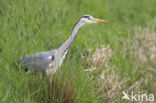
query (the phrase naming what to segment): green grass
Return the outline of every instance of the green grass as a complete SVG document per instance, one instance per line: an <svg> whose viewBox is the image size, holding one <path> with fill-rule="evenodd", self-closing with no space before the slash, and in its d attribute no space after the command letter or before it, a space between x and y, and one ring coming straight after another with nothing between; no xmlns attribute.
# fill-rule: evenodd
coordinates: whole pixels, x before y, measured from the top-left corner
<svg viewBox="0 0 156 103"><path fill-rule="evenodd" d="M0 103L36 103L40 102L44 103L48 101L48 86L47 77L44 81L44 88L38 76L25 75L24 71L12 65L12 63L16 62L25 55L37 52L46 51L57 48L69 37L73 26L84 14L89 14L95 17L108 20L108 23L102 24L96 24L86 25L81 28L75 41L69 51L63 64L55 76L54 82L53 101L56 102L57 98L61 101L61 94L66 93L66 86L70 89L73 88L73 93L72 93L75 103L111 103L109 100L105 101L99 96L106 92L104 92L98 95L96 93L97 89L96 84L91 85L94 80L89 78L83 70L87 68L92 64L81 58L81 54L87 58L88 53L86 48L91 48L95 51L96 47L103 44L109 45L114 53L110 61L112 68L116 75L119 75L127 81L121 88L125 90L141 78L146 79L145 75L149 73L148 68L150 67L150 63L140 67L137 67L137 63L135 62L135 58L131 57L130 50L126 52L124 50L124 42L128 40L132 40L134 36L134 27L148 27L148 25L155 25L153 21L156 16L156 0L55 0L1 0L0 3L0 82ZM156 88L153 88L156 72L153 76L152 81L148 81L148 85L139 86L140 90L147 91L156 95ZM124 102L121 100L122 90L116 99L118 103ZM146 71L144 74L141 73L142 69ZM130 46L133 44L130 43L125 46ZM57 93L60 93L58 98ZM67 92L71 92L68 89Z"/></svg>

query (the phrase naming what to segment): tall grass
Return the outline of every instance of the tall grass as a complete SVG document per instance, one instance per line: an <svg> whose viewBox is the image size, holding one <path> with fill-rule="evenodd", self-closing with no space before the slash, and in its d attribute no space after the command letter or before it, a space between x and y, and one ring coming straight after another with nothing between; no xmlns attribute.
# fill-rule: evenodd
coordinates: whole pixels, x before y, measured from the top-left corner
<svg viewBox="0 0 156 103"><path fill-rule="evenodd" d="M81 0L10 0L0 0L0 81L0 103L37 103L39 102L44 103L48 102L65 103L98 103L102 102L107 103L117 102L119 103L123 102L121 99L123 90L133 90L137 92L141 92L154 93L156 96L156 91L153 85L155 85L155 79L156 71L152 73L149 68L152 67L152 70L155 71L156 66L151 64L154 63L150 61L145 64L140 64L136 61L135 52L136 54L134 47L137 45L132 45L134 40L136 27L149 27L149 25L155 25L154 19L156 15L156 0ZM54 77L53 90L53 96L51 100L49 100L48 93L48 79L46 76L42 82L39 78L39 75L32 75L30 74L26 75L22 69L11 64L16 63L20 58L28 54L44 51L48 51L59 47L68 37L71 32L73 26L80 17L85 14L89 14L95 17L108 20L108 24L98 24L86 25L81 28L75 41L69 51L63 64ZM93 62L87 61L88 56L94 54L96 48L103 44L106 45L110 45L113 55L108 59L109 67L101 66L97 66L98 69L88 74L84 70L94 66ZM101 80L100 76L103 72L105 78ZM112 91L113 85L117 85L116 89ZM150 82L139 82L143 79ZM88 51L90 47L92 51L90 55ZM136 87L139 89L135 89L137 83L141 83ZM110 78L110 81L105 81ZM124 83L119 82L124 80ZM112 94L110 96L106 93ZM156 32L154 28L153 32Z"/></svg>

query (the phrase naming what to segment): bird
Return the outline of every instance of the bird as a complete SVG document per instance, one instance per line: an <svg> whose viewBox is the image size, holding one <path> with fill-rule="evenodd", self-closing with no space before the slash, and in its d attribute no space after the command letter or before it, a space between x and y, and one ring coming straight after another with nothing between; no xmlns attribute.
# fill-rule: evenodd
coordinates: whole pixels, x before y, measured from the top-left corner
<svg viewBox="0 0 156 103"><path fill-rule="evenodd" d="M102 22L104 23L108 21L104 20L103 20L92 17L94 16L87 15L83 15L78 21L73 28L70 36L69 37L59 48L44 52L42 52L31 54L26 56L20 60L22 65L27 73L31 72L35 73L40 72L41 76L41 80L44 76L45 73L48 77L49 75L49 98L50 100L52 96L52 92L53 76L61 65L62 64L69 49L73 43L73 42L76 38L78 31L84 24L89 24Z"/></svg>
<svg viewBox="0 0 156 103"><path fill-rule="evenodd" d="M102 22L104 23L108 21L104 20L103 20L92 17L94 16L89 15L85 15L81 17L78 21L73 28L73 29L70 36L69 37L59 48L44 52L42 52L31 54L26 56L20 60L22 65L27 73L31 72L35 73L40 72L42 72L47 75L50 76L56 73L56 72L63 62L64 59L67 53L73 42L76 38L78 31L84 24L89 24Z"/></svg>

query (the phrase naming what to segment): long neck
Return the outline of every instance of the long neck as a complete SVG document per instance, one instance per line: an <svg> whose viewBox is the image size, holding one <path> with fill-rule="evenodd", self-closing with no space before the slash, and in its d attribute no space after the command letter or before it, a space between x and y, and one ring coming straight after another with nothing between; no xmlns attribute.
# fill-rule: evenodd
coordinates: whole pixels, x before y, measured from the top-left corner
<svg viewBox="0 0 156 103"><path fill-rule="evenodd" d="M83 24L79 22L78 22L73 29L71 36L66 40L64 44L63 43L59 49L58 49L60 54L62 55L63 54L68 51L68 50L72 44L76 37L79 29Z"/></svg>

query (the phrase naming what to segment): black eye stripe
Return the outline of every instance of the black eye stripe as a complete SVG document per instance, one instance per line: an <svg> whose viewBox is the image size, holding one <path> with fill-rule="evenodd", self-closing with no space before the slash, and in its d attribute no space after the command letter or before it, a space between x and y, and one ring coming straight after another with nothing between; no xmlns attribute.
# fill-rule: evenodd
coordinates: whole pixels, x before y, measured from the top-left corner
<svg viewBox="0 0 156 103"><path fill-rule="evenodd" d="M89 18L89 16L83 16L83 18Z"/></svg>

